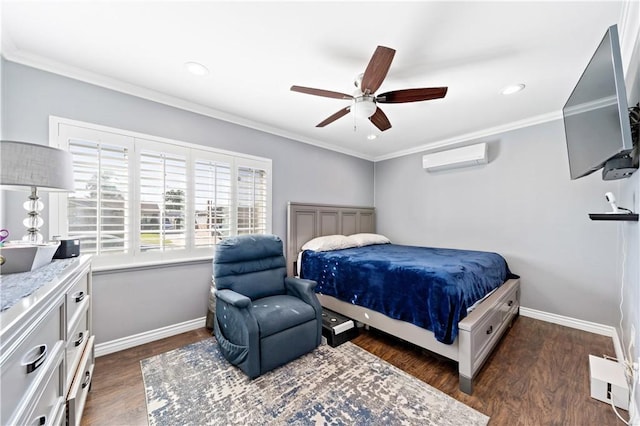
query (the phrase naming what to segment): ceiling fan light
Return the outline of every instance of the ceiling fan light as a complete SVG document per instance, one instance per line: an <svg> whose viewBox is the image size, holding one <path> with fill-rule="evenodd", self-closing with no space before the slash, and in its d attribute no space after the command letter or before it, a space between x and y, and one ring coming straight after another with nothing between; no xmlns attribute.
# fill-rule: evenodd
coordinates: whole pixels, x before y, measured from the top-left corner
<svg viewBox="0 0 640 426"><path fill-rule="evenodd" d="M367 119L373 115L376 111L377 107L372 97L364 97L354 98L354 104L353 109L355 114L358 118Z"/></svg>

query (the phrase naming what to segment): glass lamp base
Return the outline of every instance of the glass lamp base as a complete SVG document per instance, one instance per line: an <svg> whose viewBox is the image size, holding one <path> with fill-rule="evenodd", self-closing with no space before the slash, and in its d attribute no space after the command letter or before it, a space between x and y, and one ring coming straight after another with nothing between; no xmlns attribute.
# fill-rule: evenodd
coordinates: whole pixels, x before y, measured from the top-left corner
<svg viewBox="0 0 640 426"><path fill-rule="evenodd" d="M27 211L27 217L23 220L23 224L27 229L27 233L22 237L22 241L28 242L34 244L41 244L45 241L43 235L39 232L39 228L45 223L39 213L45 208L38 195L36 187L31 187L31 193L27 201L23 204L23 208Z"/></svg>

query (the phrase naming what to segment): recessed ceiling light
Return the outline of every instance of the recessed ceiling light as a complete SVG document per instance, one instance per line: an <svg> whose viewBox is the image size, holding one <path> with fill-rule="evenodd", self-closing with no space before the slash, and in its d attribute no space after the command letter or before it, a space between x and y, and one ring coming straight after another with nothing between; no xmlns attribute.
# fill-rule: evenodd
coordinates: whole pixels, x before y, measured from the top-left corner
<svg viewBox="0 0 640 426"><path fill-rule="evenodd" d="M368 136L367 134L367 139L370 140L375 140L377 137L377 135L373 134L369 134Z"/></svg>
<svg viewBox="0 0 640 426"><path fill-rule="evenodd" d="M184 67L191 73L198 76L202 76L208 74L209 70L203 65L197 62L191 62L193 61L184 63Z"/></svg>
<svg viewBox="0 0 640 426"><path fill-rule="evenodd" d="M516 93L522 91L526 87L525 84L516 84L512 85L509 85L502 89L501 94L506 95L508 95Z"/></svg>

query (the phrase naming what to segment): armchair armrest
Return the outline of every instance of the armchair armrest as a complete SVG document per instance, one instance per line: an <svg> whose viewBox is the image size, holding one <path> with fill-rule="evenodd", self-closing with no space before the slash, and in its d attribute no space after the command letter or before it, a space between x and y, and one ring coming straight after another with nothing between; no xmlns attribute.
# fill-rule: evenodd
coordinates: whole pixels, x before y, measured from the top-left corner
<svg viewBox="0 0 640 426"><path fill-rule="evenodd" d="M287 294L297 297L306 303L312 306L316 314L316 321L317 325L316 336L316 346L320 344L322 336L321 332L322 328L322 307L316 295L314 290L318 282L312 280L290 277L285 277L285 286Z"/></svg>
<svg viewBox="0 0 640 426"><path fill-rule="evenodd" d="M234 365L239 365L251 378L259 376L260 371L260 351L255 348L259 348L259 330L257 321L252 312L250 298L228 289L216 290L216 306L214 326L214 334L226 359Z"/></svg>
<svg viewBox="0 0 640 426"><path fill-rule="evenodd" d="M290 277L285 277L285 285L287 293L296 297L315 307L317 303L319 307L319 303L315 294L314 290L317 284L316 281L305 279Z"/></svg>
<svg viewBox="0 0 640 426"><path fill-rule="evenodd" d="M251 304L251 299L248 297L228 289L224 289L220 290L216 290L216 297L229 304L241 309L246 308Z"/></svg>

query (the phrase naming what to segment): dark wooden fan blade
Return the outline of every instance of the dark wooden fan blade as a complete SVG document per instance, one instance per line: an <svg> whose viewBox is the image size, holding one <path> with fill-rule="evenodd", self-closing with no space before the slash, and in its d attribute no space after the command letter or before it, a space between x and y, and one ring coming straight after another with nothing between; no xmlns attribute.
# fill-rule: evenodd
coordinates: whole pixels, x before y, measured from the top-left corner
<svg viewBox="0 0 640 426"><path fill-rule="evenodd" d="M323 127L342 117L348 113L349 113L351 107L350 106L340 110L326 119L320 123L315 126L317 127Z"/></svg>
<svg viewBox="0 0 640 426"><path fill-rule="evenodd" d="M373 115L368 119L381 131L385 131L392 127L387 117L382 110L378 107Z"/></svg>
<svg viewBox="0 0 640 426"><path fill-rule="evenodd" d="M392 61L395 54L395 50L384 46L378 46L375 51L363 75L361 86L361 90L366 94L373 94L379 88L386 76L390 67Z"/></svg>
<svg viewBox="0 0 640 426"><path fill-rule="evenodd" d="M300 86L293 85L289 90L294 91L313 95L332 98L341 99L353 99L352 95L337 92Z"/></svg>
<svg viewBox="0 0 640 426"><path fill-rule="evenodd" d="M400 90L392 91L381 94L376 97L376 102L383 103L402 103L422 101L442 98L446 95L448 88L446 87L439 87L435 88L421 88Z"/></svg>

